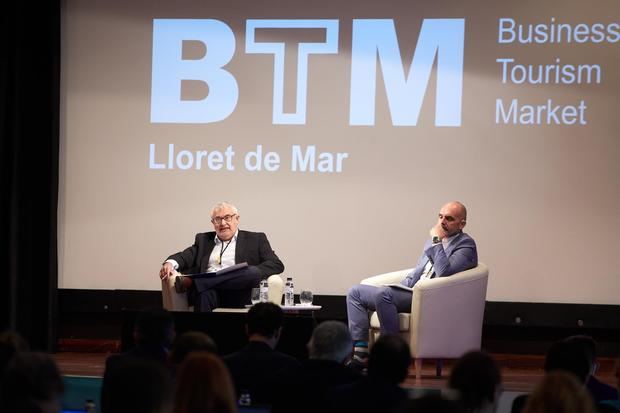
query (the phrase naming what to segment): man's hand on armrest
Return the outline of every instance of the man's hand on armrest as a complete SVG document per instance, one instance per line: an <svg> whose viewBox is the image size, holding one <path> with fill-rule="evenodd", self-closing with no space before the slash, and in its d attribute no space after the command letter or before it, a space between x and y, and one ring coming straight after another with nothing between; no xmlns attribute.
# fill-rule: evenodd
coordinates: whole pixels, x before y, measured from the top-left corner
<svg viewBox="0 0 620 413"><path fill-rule="evenodd" d="M159 275L161 280L165 280L172 275L174 271L174 267L172 263L170 262L165 262L162 266Z"/></svg>

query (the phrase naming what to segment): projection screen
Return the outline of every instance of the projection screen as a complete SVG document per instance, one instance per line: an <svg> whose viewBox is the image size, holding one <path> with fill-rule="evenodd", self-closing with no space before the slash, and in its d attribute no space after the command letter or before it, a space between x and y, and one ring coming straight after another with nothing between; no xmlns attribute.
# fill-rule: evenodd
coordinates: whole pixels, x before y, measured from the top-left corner
<svg viewBox="0 0 620 413"><path fill-rule="evenodd" d="M620 304L620 256L618 252L619 155L620 29L617 0L536 2L444 1L174 1L65 0L62 12L61 139L59 214L59 288L159 290L158 270L166 257L192 244L196 233L212 230L209 214L214 203L228 200L240 208L240 229L265 232L297 286L322 294L344 295L349 287L367 276L414 266L443 202L460 199L469 209L466 231L477 241L480 260L491 268L487 299L495 301Z"/></svg>

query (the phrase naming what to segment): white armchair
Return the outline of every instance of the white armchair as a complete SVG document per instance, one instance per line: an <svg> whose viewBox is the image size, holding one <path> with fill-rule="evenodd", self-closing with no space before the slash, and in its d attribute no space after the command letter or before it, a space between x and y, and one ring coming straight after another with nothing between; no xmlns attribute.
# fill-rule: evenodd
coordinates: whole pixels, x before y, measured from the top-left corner
<svg viewBox="0 0 620 413"><path fill-rule="evenodd" d="M162 280L162 293L163 307L169 311L192 311L192 307L188 306L187 293L177 293L174 286L176 276L180 274L175 271L173 275L165 280ZM278 305L280 305L284 287L284 283L279 275L272 275L267 279L268 283L268 301Z"/></svg>
<svg viewBox="0 0 620 413"><path fill-rule="evenodd" d="M449 276L420 281L414 286L411 313L399 313L399 332L409 343L414 361L416 379L421 377L422 360L426 358L443 359L458 358L468 351L480 349L483 319L489 270L485 264L479 262L477 267ZM406 269L379 275L362 280L362 284L379 286L384 284L400 282L411 269ZM375 311L370 317L370 346L378 338L380 326L378 317ZM437 375L441 375L441 361L437 365Z"/></svg>

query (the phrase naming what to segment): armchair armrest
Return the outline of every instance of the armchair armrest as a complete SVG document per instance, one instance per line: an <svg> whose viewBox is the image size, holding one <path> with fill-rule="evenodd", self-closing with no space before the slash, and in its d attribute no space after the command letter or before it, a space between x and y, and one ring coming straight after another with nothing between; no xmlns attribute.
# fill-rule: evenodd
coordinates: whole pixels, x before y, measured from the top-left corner
<svg viewBox="0 0 620 413"><path fill-rule="evenodd" d="M180 274L174 271L173 275L162 281L162 296L163 306L166 310L171 311L190 311L189 307L186 293L177 293L174 286L175 280L177 275Z"/></svg>

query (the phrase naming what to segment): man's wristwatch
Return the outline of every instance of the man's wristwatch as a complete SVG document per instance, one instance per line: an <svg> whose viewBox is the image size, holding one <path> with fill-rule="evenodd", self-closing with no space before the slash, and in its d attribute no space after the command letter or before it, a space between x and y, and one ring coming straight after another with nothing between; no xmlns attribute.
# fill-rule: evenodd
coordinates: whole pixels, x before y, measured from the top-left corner
<svg viewBox="0 0 620 413"><path fill-rule="evenodd" d="M433 236L432 241L433 244L437 244L441 243L441 238L438 236Z"/></svg>

